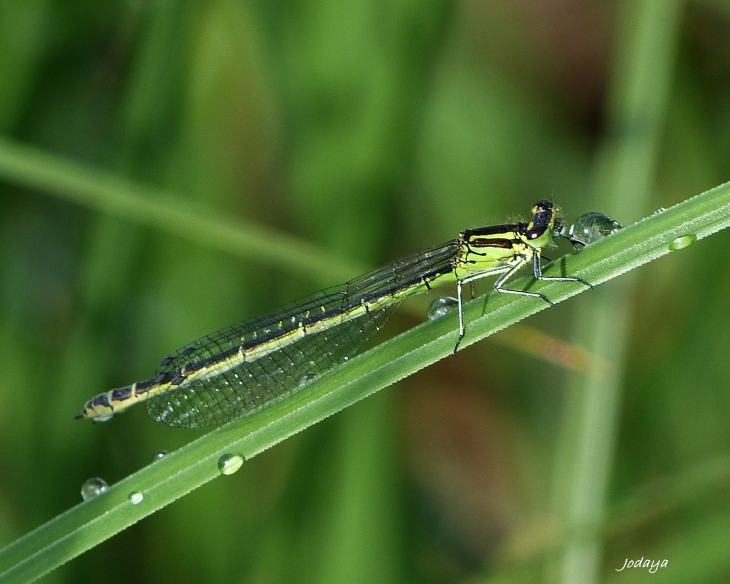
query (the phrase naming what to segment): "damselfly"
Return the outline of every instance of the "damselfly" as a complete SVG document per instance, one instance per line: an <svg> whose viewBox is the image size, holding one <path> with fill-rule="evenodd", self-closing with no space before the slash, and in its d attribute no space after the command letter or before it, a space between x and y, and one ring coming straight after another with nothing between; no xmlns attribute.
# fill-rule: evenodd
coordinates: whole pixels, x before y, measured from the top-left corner
<svg viewBox="0 0 730 584"><path fill-rule="evenodd" d="M215 332L183 347L162 360L153 378L100 394L88 401L77 417L103 421L139 402L145 401L149 415L155 420L171 426L194 428L218 425L256 412L306 387L311 381L354 355L381 329L400 303L407 297L447 283L456 283L459 320L458 345L465 333L462 287L482 278L499 274L493 288L500 292L541 299L552 306L552 301L539 292L511 289L504 286L523 264L532 262L535 279L590 284L579 277L549 277L541 275L541 251L558 235L579 244L587 243L565 229L559 212L550 201L540 201L533 207L531 221L465 230L458 238L421 253L415 254L337 286L289 303L277 310ZM598 225L599 220L592 218L587 223Z"/></svg>

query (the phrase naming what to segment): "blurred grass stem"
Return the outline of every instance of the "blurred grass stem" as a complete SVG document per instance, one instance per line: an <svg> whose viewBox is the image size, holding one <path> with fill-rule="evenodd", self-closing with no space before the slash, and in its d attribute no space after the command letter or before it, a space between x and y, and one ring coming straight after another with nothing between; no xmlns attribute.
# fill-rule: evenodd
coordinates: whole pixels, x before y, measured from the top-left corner
<svg viewBox="0 0 730 584"><path fill-rule="evenodd" d="M558 511L570 533L578 534L567 541L560 571L561 584L590 584L599 580L602 542L597 529L604 517L620 413L620 400L631 319L630 300L635 288L635 278L629 277L616 282L611 290L601 289L587 302L579 303L573 343L584 346L601 360L612 364L611 368L589 369L586 375L572 375L567 385L566 407L556 471L555 488ZM594 205L626 224L641 216L650 206L650 196L677 48L682 1L643 0L636 2L624 0L621 4L618 31L616 36L617 58L613 74L608 137L600 151L595 174Z"/></svg>
<svg viewBox="0 0 730 584"><path fill-rule="evenodd" d="M306 242L238 219L231 219L194 206L164 190L138 184L120 177L115 173L96 169L5 138L0 138L0 179L49 193L68 201L83 205L96 211L160 230L208 247L269 265L273 265L331 282L342 281L367 270Z"/></svg>

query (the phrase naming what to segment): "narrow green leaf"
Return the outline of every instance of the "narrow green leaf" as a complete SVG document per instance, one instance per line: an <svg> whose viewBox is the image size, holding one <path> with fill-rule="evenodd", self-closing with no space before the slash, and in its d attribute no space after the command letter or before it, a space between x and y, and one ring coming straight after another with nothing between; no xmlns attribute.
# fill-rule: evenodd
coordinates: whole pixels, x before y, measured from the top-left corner
<svg viewBox="0 0 730 584"><path fill-rule="evenodd" d="M62 199L83 205L97 211L157 229L211 248L302 273L309 276L313 274L335 281L344 280L359 272L357 266L306 242L257 225L233 219L198 208L175 195L158 188L138 184L111 172L97 169L26 145L18 144L0 137L0 179L45 192Z"/></svg>

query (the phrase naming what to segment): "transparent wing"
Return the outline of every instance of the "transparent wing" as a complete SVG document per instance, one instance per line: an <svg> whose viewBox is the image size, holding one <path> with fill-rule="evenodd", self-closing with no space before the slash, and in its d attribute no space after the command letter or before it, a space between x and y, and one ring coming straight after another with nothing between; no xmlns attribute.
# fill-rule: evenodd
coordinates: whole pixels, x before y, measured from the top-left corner
<svg viewBox="0 0 730 584"><path fill-rule="evenodd" d="M424 281L433 280L442 274L451 271L451 261L458 248L458 243L453 241L428 251L408 257L355 279L341 286L334 287L290 303L276 311L223 329L185 346L163 360L156 373L172 379L184 373L186 368L196 368L223 355L236 353L242 348L270 345L266 354L239 364L216 375L181 384L163 393L150 397L147 403L148 414L155 420L176 427L197 428L218 425L258 411L302 389L315 378L358 352L386 322L396 309L405 295L401 293ZM287 333L302 327L312 330L294 342L281 340ZM353 317L351 309L360 306L363 301L368 303L368 310ZM315 324L326 319L329 324L324 330L316 330Z"/></svg>
<svg viewBox="0 0 730 584"><path fill-rule="evenodd" d="M392 303L359 318L348 321L320 332L309 334L294 344L287 344L251 362L247 362L213 377L202 379L150 398L147 403L148 414L155 420L176 427L198 428L222 424L260 410L302 389L317 377L358 352L387 320L397 307L397 303Z"/></svg>

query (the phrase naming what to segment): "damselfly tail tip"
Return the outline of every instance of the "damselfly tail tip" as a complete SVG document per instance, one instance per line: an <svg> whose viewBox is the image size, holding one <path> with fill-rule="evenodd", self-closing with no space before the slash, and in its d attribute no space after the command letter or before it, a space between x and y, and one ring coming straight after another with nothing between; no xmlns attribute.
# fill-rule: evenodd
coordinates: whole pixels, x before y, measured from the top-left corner
<svg viewBox="0 0 730 584"><path fill-rule="evenodd" d="M74 415L74 419L77 420L82 419L88 417L85 411L83 411Z"/></svg>

